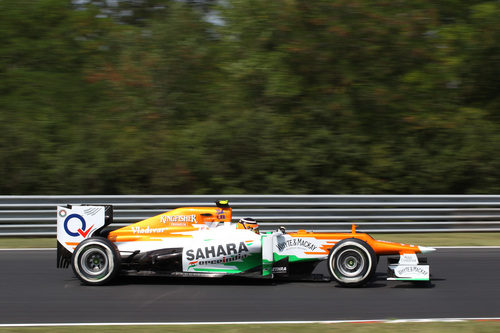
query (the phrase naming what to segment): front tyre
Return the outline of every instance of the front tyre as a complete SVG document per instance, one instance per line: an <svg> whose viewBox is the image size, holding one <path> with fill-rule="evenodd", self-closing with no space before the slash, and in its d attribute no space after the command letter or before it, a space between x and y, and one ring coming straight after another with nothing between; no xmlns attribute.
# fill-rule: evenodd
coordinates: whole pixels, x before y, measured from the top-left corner
<svg viewBox="0 0 500 333"><path fill-rule="evenodd" d="M84 284L91 285L102 285L108 283L118 274L120 262L119 259L119 253L116 247L112 242L105 238L99 237L91 237L81 242L76 248L72 256L72 267L75 274Z"/></svg>
<svg viewBox="0 0 500 333"><path fill-rule="evenodd" d="M372 248L365 242L361 240L353 238L348 238L339 242L332 248L328 257L328 268L331 276L342 286L353 287L361 286L365 284L374 276L377 263L377 258Z"/></svg>

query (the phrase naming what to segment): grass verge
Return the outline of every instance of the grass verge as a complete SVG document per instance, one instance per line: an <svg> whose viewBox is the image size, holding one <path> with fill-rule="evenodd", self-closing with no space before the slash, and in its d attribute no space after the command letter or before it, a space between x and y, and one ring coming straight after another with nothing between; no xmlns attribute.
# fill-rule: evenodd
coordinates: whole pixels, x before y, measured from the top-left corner
<svg viewBox="0 0 500 333"><path fill-rule="evenodd" d="M340 333L361 333L368 332L372 333L393 332L403 332L408 333L417 332L421 333L432 332L452 333L469 332L482 332L487 333L500 332L500 322L489 321L487 322L479 322L468 321L464 322L406 323L350 324L352 323L333 324L300 324L272 325L199 325L177 326L92 326L70 327L8 327L0 328L0 332L17 332L21 333L42 332L52 332L59 333L71 331L72 333L101 332L118 332L122 333L135 332L143 332L154 333L158 332L167 333L171 332L180 333L197 331L211 333L246 333L257 332L303 333L318 332L327 333L331 332Z"/></svg>
<svg viewBox="0 0 500 333"><path fill-rule="evenodd" d="M0 248L57 248L57 243L56 238L41 238L43 237L35 238L15 238L5 237L0 239Z"/></svg>

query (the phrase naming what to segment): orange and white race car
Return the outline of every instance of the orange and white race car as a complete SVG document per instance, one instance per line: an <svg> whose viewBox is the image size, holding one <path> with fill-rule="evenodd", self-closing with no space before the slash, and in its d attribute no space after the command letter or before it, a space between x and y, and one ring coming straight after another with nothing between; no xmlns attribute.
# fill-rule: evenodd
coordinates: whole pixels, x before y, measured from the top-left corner
<svg viewBox="0 0 500 333"><path fill-rule="evenodd" d="M417 254L433 251L433 248L375 240L367 234L357 232L354 224L350 233L318 233L303 231L287 233L283 227L274 232L260 232L256 221L250 218L242 219L236 223L232 223L232 210L227 201L216 201L216 207L188 207L178 208L110 232L107 227L113 222L113 207L109 205L70 205L57 207L57 267L65 268L71 265L75 274L84 284L97 285L108 283L119 274L200 277L218 277L230 275L280 279L312 279L314 269L319 262L326 260L331 279L344 286L363 286L374 277L379 256L392 255L399 256L389 260L387 280L429 281L430 276L429 267Z"/></svg>

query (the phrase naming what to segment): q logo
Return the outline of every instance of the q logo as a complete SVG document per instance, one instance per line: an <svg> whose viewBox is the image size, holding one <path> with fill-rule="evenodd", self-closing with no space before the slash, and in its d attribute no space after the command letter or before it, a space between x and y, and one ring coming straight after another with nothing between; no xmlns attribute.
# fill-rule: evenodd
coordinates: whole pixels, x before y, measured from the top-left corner
<svg viewBox="0 0 500 333"><path fill-rule="evenodd" d="M73 237L77 237L81 235L81 236L85 238L89 233L92 229L94 225L93 225L88 229L86 229L86 224L85 220L81 215L77 214L72 214L68 216L67 216L64 222L64 226L65 232L69 235ZM69 221L73 219L77 219L81 222L81 227L76 230L76 232L71 231L68 226Z"/></svg>

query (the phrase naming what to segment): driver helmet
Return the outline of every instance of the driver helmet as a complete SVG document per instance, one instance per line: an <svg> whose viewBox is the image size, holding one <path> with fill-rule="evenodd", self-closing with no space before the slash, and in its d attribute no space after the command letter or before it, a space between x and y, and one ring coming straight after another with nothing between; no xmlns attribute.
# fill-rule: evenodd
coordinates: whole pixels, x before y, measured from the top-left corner
<svg viewBox="0 0 500 333"><path fill-rule="evenodd" d="M252 218L242 218L239 220L239 224L244 228L242 229L247 229L252 231L256 233L257 234L259 234L259 227L256 220Z"/></svg>

